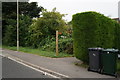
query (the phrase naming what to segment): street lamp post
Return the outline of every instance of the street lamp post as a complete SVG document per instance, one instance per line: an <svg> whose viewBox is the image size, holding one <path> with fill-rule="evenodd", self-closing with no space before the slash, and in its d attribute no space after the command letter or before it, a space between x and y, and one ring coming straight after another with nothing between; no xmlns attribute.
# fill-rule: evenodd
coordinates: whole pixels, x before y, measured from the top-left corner
<svg viewBox="0 0 120 80"><path fill-rule="evenodd" d="M19 5L18 0L17 1L17 51L19 51Z"/></svg>

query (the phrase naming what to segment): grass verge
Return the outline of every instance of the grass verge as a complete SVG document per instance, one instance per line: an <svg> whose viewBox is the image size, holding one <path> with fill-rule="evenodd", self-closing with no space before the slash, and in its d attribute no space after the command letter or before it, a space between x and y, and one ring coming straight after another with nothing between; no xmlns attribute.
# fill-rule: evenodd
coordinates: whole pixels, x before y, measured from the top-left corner
<svg viewBox="0 0 120 80"><path fill-rule="evenodd" d="M21 52L29 53L41 56L49 57L53 58L57 58L68 57L72 57L74 56L69 54L63 53L59 53L58 57L57 55L56 57L55 52L49 51L44 51L41 49L35 49L27 47L20 47L19 50ZM17 47L3 46L2 47L2 48L8 49L16 51L17 49Z"/></svg>

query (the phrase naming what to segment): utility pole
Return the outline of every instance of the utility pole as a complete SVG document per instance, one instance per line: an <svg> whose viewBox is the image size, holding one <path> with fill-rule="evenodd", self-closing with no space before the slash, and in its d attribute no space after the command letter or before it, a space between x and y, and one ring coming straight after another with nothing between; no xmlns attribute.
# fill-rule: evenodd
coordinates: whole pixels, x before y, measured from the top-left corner
<svg viewBox="0 0 120 80"><path fill-rule="evenodd" d="M19 51L19 1L17 0L17 51Z"/></svg>
<svg viewBox="0 0 120 80"><path fill-rule="evenodd" d="M118 16L120 22L120 0L118 3Z"/></svg>
<svg viewBox="0 0 120 80"><path fill-rule="evenodd" d="M58 56L58 31L56 31L56 56Z"/></svg>

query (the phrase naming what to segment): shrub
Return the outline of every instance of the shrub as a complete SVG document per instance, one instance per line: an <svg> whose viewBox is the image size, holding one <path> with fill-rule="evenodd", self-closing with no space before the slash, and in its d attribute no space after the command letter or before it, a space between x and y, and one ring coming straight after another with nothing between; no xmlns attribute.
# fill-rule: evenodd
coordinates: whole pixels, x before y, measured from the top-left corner
<svg viewBox="0 0 120 80"><path fill-rule="evenodd" d="M114 27L115 27L113 22L110 18L106 17L103 15L99 13L95 12L84 12L82 13L78 13L74 15L73 16L72 22L73 28L73 45L74 51L76 58L77 58L85 62L88 62L88 48L93 47L111 48L113 47L114 43Z"/></svg>
<svg viewBox="0 0 120 80"><path fill-rule="evenodd" d="M61 19L66 15L62 14L59 14L61 13L57 12L55 8L51 11L43 11L41 15L42 15L42 17L38 18L35 20L33 22L31 26L29 26L29 35L28 40L29 38L28 43L29 45L33 47L37 48L46 44L46 40L48 37L48 36L52 37L50 36L55 36L56 32L56 30L60 31L64 31L66 27L66 21L65 23L64 19Z"/></svg>
<svg viewBox="0 0 120 80"><path fill-rule="evenodd" d="M59 39L58 45L59 47L59 52L68 53L69 54L73 54L73 42L72 38L69 38L65 39ZM54 40L48 44L46 44L41 48L44 50L48 50L55 51L56 49L56 44Z"/></svg>

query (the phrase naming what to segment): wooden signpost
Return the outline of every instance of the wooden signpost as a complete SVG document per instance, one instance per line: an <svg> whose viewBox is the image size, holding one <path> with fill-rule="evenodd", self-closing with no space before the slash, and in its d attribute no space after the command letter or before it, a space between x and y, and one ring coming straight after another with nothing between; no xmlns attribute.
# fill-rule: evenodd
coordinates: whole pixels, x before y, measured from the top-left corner
<svg viewBox="0 0 120 80"><path fill-rule="evenodd" d="M56 31L56 56L58 56L58 31Z"/></svg>

